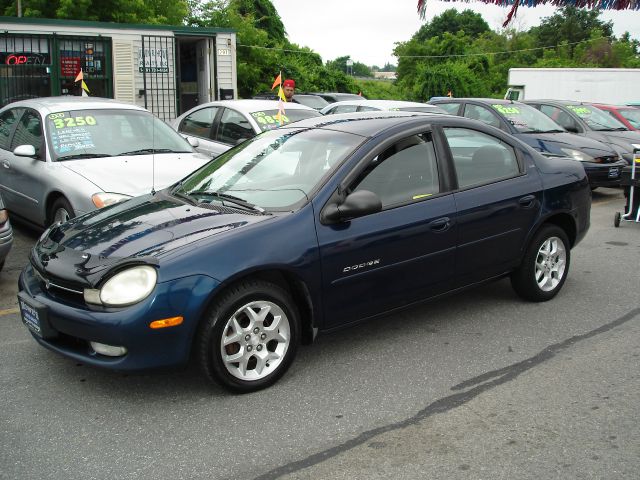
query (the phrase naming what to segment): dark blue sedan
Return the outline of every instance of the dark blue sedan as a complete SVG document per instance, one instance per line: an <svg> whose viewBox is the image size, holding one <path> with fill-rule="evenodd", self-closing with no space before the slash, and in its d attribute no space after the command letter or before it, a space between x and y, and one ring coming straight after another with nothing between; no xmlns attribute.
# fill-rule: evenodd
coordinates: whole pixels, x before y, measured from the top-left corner
<svg viewBox="0 0 640 480"><path fill-rule="evenodd" d="M571 249L584 237L589 225L591 194L582 164L569 158L550 160L508 134L481 123L454 116L398 112L369 112L310 119L260 135L230 150L172 187L93 212L48 229L36 244L20 279L19 301L23 321L39 344L85 364L125 371L184 364L193 353L207 376L233 391L246 392L264 388L282 376L293 360L299 343L310 343L319 331L329 331L479 283L509 275L516 293L531 301L548 301L560 291L568 275Z"/></svg>

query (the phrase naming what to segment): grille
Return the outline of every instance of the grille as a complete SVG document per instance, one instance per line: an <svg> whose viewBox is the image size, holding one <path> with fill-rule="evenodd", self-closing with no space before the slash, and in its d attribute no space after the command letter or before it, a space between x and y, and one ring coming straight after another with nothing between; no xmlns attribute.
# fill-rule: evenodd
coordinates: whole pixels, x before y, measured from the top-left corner
<svg viewBox="0 0 640 480"><path fill-rule="evenodd" d="M45 274L43 274L34 268L35 274L39 281L41 288L54 298L67 302L78 303L84 304L83 287L73 283L64 281Z"/></svg>

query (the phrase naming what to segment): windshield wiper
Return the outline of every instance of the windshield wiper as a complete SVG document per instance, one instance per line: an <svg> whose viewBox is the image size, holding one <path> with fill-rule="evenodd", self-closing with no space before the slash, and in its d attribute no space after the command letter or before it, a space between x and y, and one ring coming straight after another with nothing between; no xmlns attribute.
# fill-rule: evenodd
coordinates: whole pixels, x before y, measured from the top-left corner
<svg viewBox="0 0 640 480"><path fill-rule="evenodd" d="M264 214L269 214L264 209L238 197L224 193L205 190L198 190L189 192L189 195L198 195L214 197L245 208L254 211Z"/></svg>
<svg viewBox="0 0 640 480"><path fill-rule="evenodd" d="M612 128L598 129L598 131L627 131L628 129L624 127L614 127L616 128Z"/></svg>
<svg viewBox="0 0 640 480"><path fill-rule="evenodd" d="M565 130L555 129L551 129L553 130L549 130L538 132L541 133L562 133L566 132Z"/></svg>
<svg viewBox="0 0 640 480"><path fill-rule="evenodd" d="M110 157L112 156L111 154L101 153L79 153L81 154L65 155L67 156L58 157L57 161L62 161L75 159L88 158Z"/></svg>
<svg viewBox="0 0 640 480"><path fill-rule="evenodd" d="M166 153L192 153L188 151L180 151L164 148L145 148L147 149L142 149L126 152L119 153L118 156L139 155L143 154Z"/></svg>

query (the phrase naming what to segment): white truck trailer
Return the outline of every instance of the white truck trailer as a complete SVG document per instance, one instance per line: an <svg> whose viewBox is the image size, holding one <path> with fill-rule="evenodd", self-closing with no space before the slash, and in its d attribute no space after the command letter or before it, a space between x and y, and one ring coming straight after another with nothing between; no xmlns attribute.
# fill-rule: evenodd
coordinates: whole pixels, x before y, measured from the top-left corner
<svg viewBox="0 0 640 480"><path fill-rule="evenodd" d="M569 100L623 105L640 101L640 69L608 68L510 68L508 76L508 88L505 98L514 100L545 99Z"/></svg>

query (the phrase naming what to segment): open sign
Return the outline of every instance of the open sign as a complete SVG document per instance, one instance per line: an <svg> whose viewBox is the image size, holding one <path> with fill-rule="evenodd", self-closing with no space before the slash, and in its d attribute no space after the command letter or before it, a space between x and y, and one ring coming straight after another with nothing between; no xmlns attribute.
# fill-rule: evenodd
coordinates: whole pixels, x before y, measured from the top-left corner
<svg viewBox="0 0 640 480"><path fill-rule="evenodd" d="M13 66L20 65L46 65L50 64L50 59L48 54L32 53L26 52L24 53L15 53L7 54L2 63Z"/></svg>

